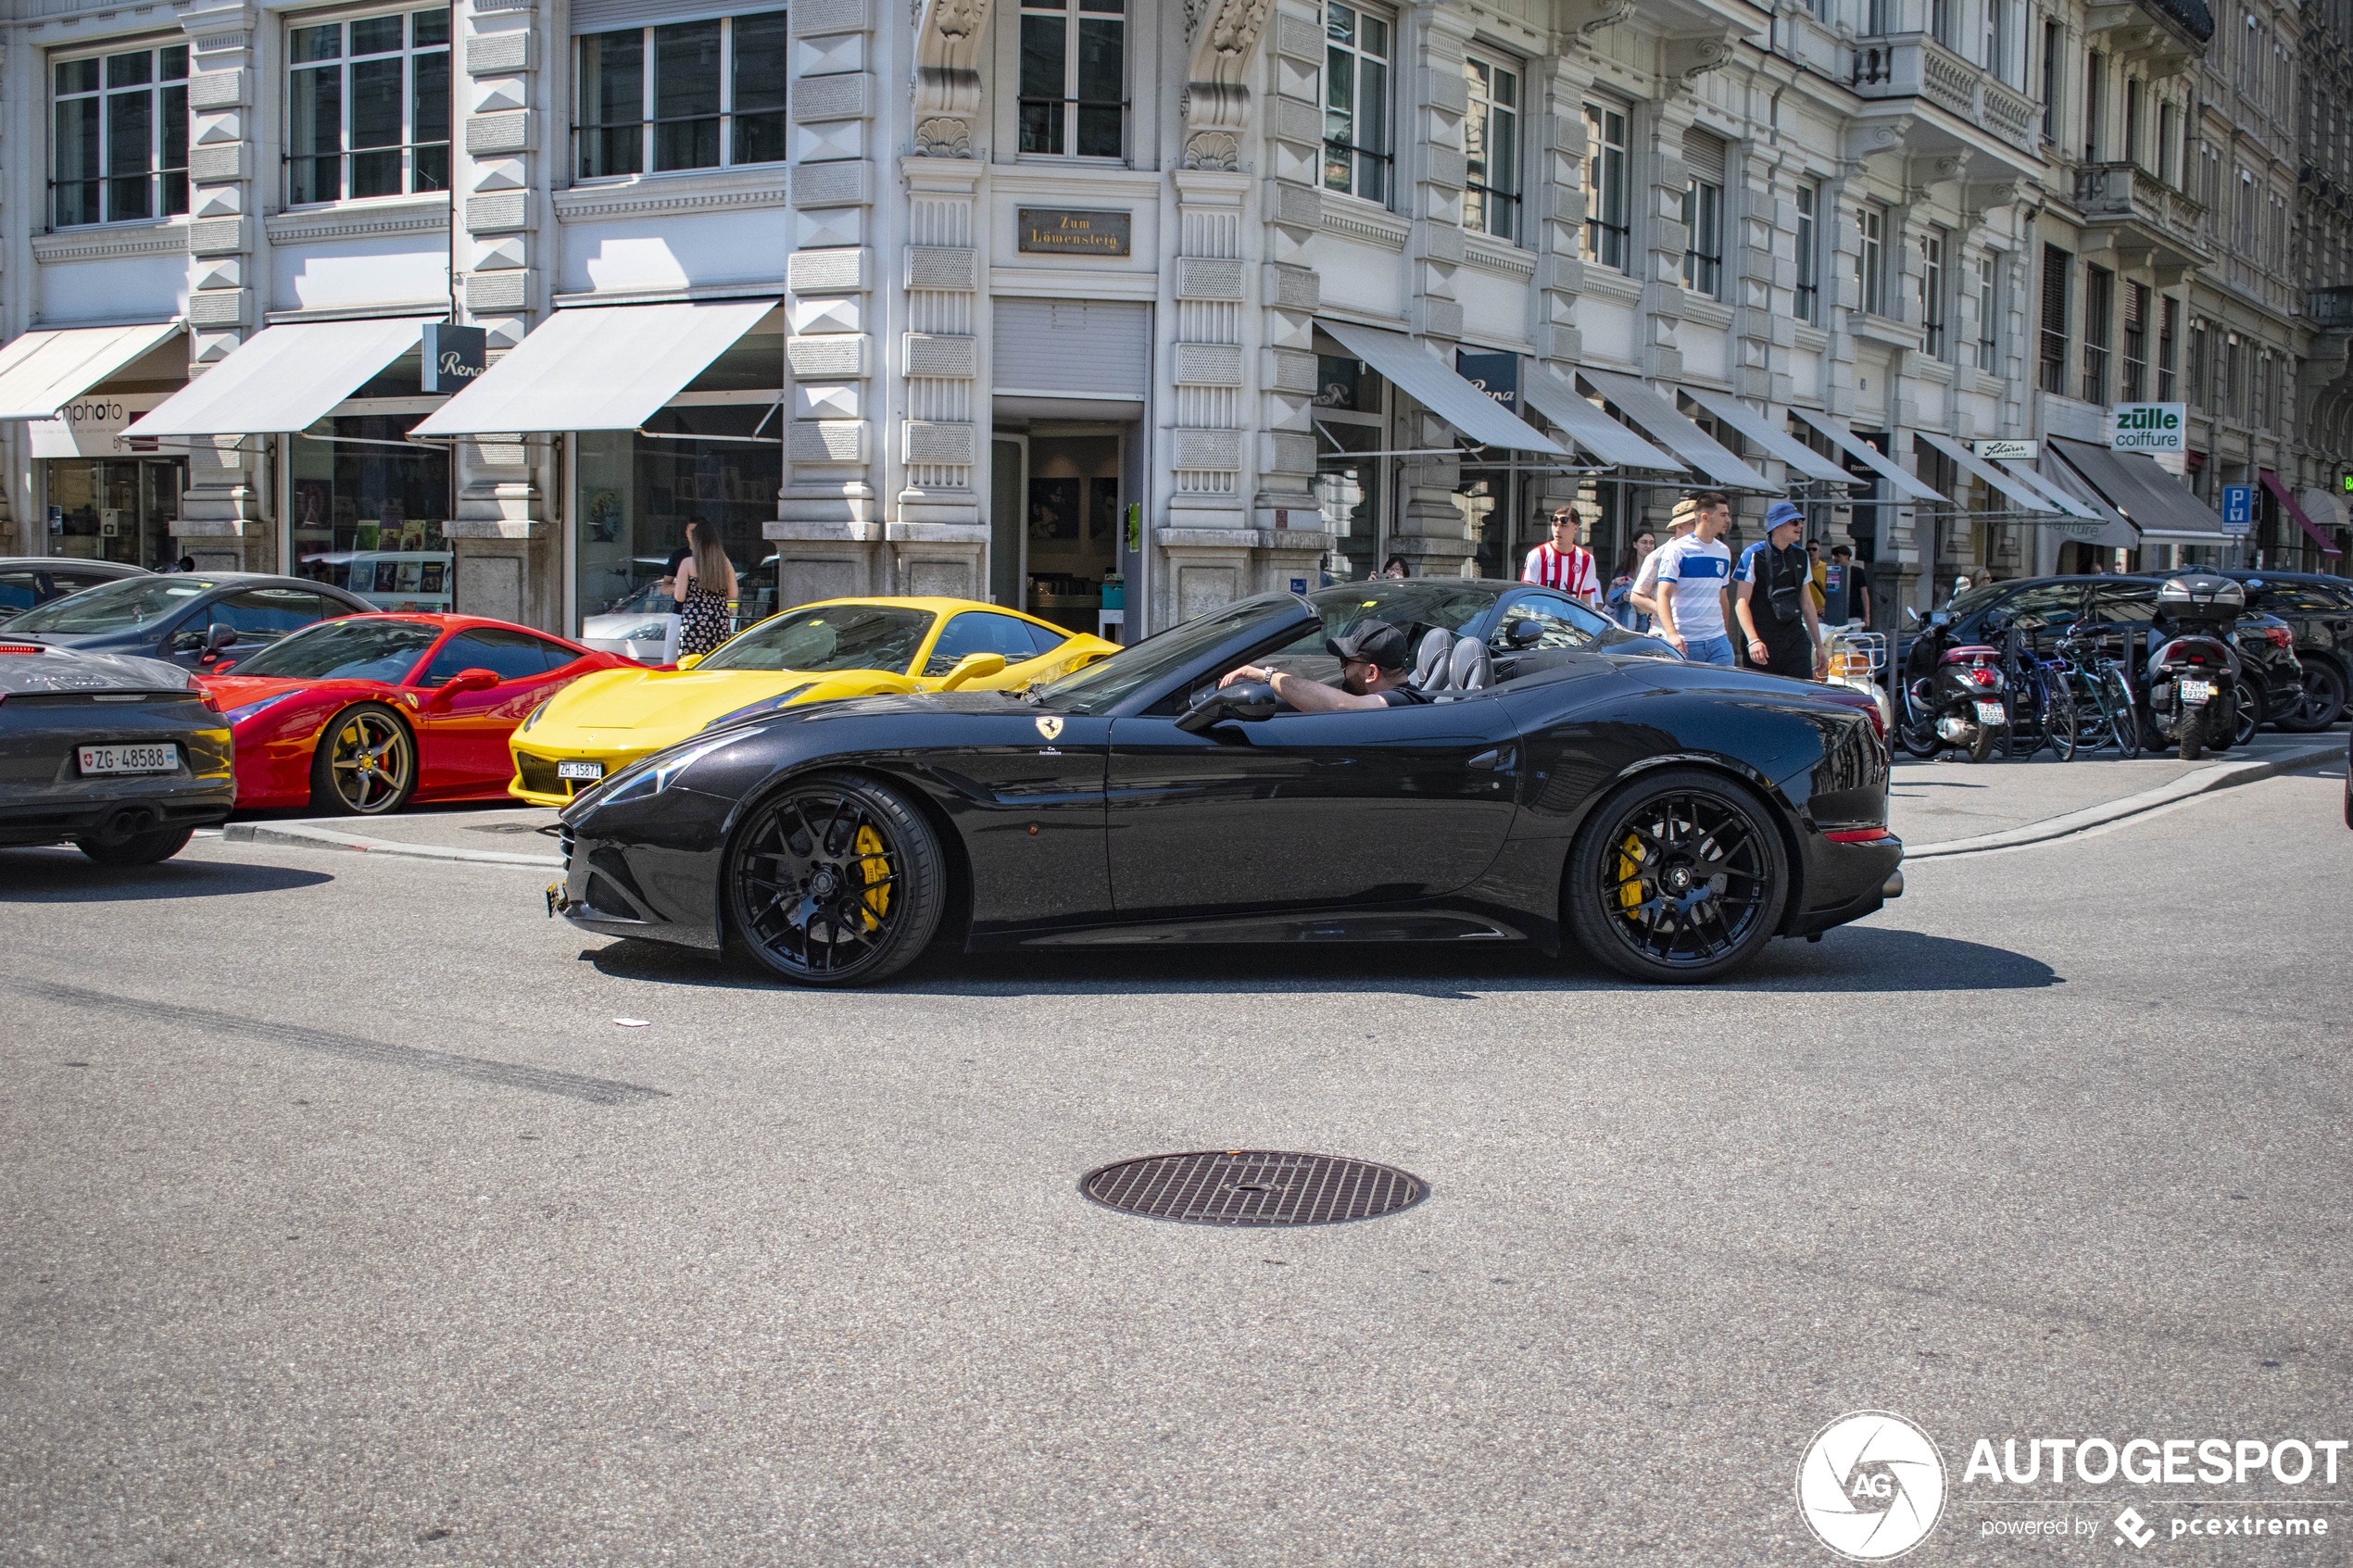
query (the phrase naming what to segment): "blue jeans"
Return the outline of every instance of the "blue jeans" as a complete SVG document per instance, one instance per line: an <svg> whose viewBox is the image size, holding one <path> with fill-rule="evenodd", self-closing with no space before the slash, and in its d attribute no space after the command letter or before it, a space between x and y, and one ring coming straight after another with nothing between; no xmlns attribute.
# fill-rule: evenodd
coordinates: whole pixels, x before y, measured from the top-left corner
<svg viewBox="0 0 2353 1568"><path fill-rule="evenodd" d="M1685 656L1688 661L1730 666L1734 662L1732 646L1727 636L1693 637L1686 639Z"/></svg>

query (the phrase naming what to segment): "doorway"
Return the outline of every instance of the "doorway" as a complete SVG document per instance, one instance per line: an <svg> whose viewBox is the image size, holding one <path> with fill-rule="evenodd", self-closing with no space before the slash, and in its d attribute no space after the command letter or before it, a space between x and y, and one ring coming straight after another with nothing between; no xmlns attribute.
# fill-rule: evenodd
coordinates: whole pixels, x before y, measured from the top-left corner
<svg viewBox="0 0 2353 1568"><path fill-rule="evenodd" d="M1012 605L1074 633L1098 634L1108 594L1116 610L1124 583L1121 569L1122 523L1127 489L1123 474L1124 429L1114 424L1034 426L1026 435L1000 432L993 444L990 592L994 602Z"/></svg>

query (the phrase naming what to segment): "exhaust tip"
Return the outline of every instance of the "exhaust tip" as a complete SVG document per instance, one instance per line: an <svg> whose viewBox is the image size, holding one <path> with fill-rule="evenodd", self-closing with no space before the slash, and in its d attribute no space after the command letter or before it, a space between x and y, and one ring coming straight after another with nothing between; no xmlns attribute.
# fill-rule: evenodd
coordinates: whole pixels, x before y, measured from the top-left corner
<svg viewBox="0 0 2353 1568"><path fill-rule="evenodd" d="M1890 874L1882 886L1882 898L1893 899L1902 897L1905 887L1905 881L1903 872L1899 870Z"/></svg>

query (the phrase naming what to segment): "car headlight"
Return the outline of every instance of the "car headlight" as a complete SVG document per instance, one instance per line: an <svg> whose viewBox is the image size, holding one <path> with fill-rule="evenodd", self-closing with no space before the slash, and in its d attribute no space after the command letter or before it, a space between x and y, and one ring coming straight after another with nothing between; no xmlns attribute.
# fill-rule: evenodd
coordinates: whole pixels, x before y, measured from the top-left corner
<svg viewBox="0 0 2353 1568"><path fill-rule="evenodd" d="M659 795L698 760L733 742L734 737L724 735L683 749L660 754L642 759L609 783L597 803L604 806Z"/></svg>
<svg viewBox="0 0 2353 1568"><path fill-rule="evenodd" d="M222 715L232 726L295 696L293 692L285 692L227 710Z"/></svg>
<svg viewBox="0 0 2353 1568"><path fill-rule="evenodd" d="M775 694L717 717L701 728L703 734L738 721L777 709L791 703L817 683L813 681L805 681L789 686Z"/></svg>
<svg viewBox="0 0 2353 1568"><path fill-rule="evenodd" d="M535 706L530 711L518 728L518 733L527 731L541 718L554 699L550 698Z"/></svg>

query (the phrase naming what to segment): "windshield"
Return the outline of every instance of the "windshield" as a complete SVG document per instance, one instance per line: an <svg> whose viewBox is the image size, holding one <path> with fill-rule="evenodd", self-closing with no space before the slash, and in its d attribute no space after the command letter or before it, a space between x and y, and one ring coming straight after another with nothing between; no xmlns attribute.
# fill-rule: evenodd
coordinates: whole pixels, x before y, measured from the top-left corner
<svg viewBox="0 0 2353 1568"><path fill-rule="evenodd" d="M1270 633L1303 613L1298 600L1285 594L1243 600L1152 635L1139 643L1055 681L1031 689L1030 700L1060 711L1076 714L1106 713L1126 697L1183 670L1207 651L1259 628Z"/></svg>
<svg viewBox="0 0 2353 1568"><path fill-rule="evenodd" d="M406 621L340 620L319 622L291 634L235 665L234 672L241 676L303 679L351 679L397 683L405 679L440 633L439 626Z"/></svg>
<svg viewBox="0 0 2353 1568"><path fill-rule="evenodd" d="M217 585L214 581L175 574L122 579L89 588L25 612L10 621L11 632L91 634L132 630L176 617L195 600Z"/></svg>
<svg viewBox="0 0 2353 1568"><path fill-rule="evenodd" d="M877 670L906 674L934 620L933 612L889 606L852 604L819 607L788 612L749 628L719 647L699 664L698 669L820 673L853 670Z"/></svg>
<svg viewBox="0 0 2353 1568"><path fill-rule="evenodd" d="M2011 590L2010 584L1995 583L1974 588L1953 600L1946 608L1956 621L1962 620L1987 607Z"/></svg>

